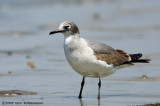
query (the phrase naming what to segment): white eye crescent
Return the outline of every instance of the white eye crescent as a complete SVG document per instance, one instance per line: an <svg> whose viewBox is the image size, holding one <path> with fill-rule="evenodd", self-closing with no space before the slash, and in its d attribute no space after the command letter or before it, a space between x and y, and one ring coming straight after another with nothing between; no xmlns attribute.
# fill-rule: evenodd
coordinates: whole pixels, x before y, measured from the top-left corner
<svg viewBox="0 0 160 106"><path fill-rule="evenodd" d="M65 26L64 25L64 29L68 30L69 29L72 27L69 25Z"/></svg>

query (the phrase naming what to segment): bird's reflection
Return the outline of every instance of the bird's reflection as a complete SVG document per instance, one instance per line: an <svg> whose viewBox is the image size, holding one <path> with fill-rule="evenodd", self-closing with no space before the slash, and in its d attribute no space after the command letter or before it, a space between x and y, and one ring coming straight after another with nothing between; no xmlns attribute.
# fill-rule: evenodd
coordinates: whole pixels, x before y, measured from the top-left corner
<svg viewBox="0 0 160 106"><path fill-rule="evenodd" d="M98 106L100 106L100 99L98 99Z"/></svg>
<svg viewBox="0 0 160 106"><path fill-rule="evenodd" d="M81 99L79 99L80 105L81 106L85 106L85 104L83 100ZM100 106L100 99L98 99L98 106Z"/></svg>
<svg viewBox="0 0 160 106"><path fill-rule="evenodd" d="M81 98L80 100L79 98L80 106L84 106L84 104Z"/></svg>

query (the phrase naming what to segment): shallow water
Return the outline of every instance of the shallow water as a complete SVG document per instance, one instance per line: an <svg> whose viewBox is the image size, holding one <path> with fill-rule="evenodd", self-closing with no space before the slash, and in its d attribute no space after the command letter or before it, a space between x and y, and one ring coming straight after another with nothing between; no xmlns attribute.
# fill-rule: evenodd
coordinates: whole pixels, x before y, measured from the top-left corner
<svg viewBox="0 0 160 106"><path fill-rule="evenodd" d="M160 35L159 37L160 29L160 1L156 0L140 0L142 1L134 0L130 1L126 0L104 1L103 0L97 3L96 1L85 1L77 2L79 1L72 2L72 0L68 0L68 2L50 1L50 0L35 2L28 0L19 1L17 0L14 3L9 0L0 1L0 77L0 90L19 90L36 92L38 95L23 95L12 97L0 98L0 103L5 101L12 102L43 102L43 105L56 105L60 106L67 105L71 105L78 106L76 105L86 106L99 105L104 106L108 105L112 106L123 105L141 105L149 103L154 103L160 100L160 83L159 85L160 77L160 51L159 47L160 43ZM83 99L81 100L77 99L80 87L81 80L81 76L74 72L67 62L63 50L63 35L59 34L52 36L48 35L50 31L57 27L59 24L65 20L74 21L79 26L81 37L107 44L115 48L123 49L129 53L138 53L140 52L144 54L143 58L148 58L152 59L151 64L140 64L127 68L119 70L114 74L102 79L101 98L100 102L97 100L98 86L97 87L98 79L90 78L86 78L86 83L83 92ZM31 68L26 63L30 61L34 63L35 68ZM147 79L142 78L142 75L146 75Z"/></svg>

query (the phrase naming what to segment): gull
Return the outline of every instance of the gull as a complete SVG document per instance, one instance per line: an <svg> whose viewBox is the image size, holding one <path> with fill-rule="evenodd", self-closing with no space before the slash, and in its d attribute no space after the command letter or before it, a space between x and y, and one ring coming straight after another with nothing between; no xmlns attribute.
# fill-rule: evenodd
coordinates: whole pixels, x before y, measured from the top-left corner
<svg viewBox="0 0 160 106"><path fill-rule="evenodd" d="M96 42L94 41L90 41L86 39L80 37L80 35L78 27L73 22L65 21L66 22L62 22L58 28L53 31L50 32L49 35L58 33L62 33L64 36L64 49L65 55L68 61L68 62L73 69L74 70L78 73L83 76L81 84L81 86L78 98L81 99L82 97L82 92L86 77L99 78L98 89L98 99L100 99L101 77L102 78L112 74L118 69L134 65L134 63L149 63L150 59L139 59L143 56L142 55L141 53L133 54L129 54L124 51L125 50L116 49L112 48L112 47L105 44Z"/></svg>

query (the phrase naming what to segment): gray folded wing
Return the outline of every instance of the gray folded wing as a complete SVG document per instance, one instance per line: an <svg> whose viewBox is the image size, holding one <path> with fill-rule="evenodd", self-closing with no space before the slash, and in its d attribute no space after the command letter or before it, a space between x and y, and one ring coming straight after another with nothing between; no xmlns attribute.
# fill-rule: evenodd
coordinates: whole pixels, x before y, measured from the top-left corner
<svg viewBox="0 0 160 106"><path fill-rule="evenodd" d="M99 60L104 61L108 64L113 64L114 66L118 66L124 64L129 61L130 61L130 56L125 51L117 49L116 50L109 46L102 43L99 43L91 41L87 41L88 46L93 49L94 53L94 54L97 58Z"/></svg>
<svg viewBox="0 0 160 106"><path fill-rule="evenodd" d="M111 53L115 50L113 48L109 46L102 43L95 42L87 40L86 40L89 47L93 49L93 51L97 54L113 54Z"/></svg>

